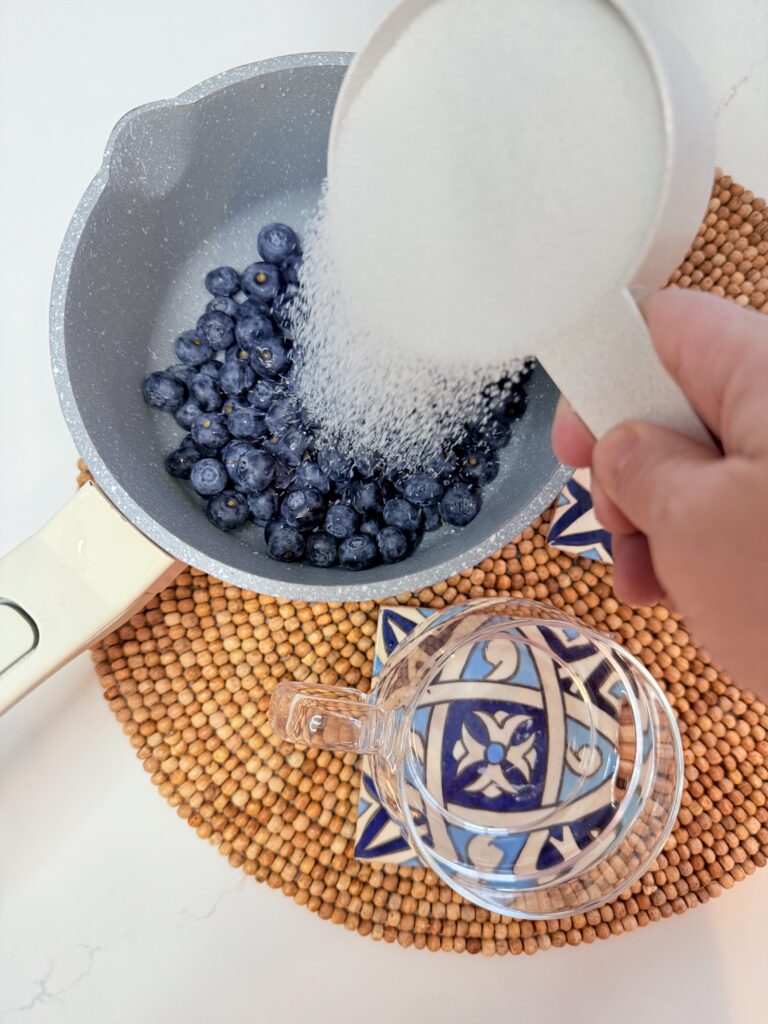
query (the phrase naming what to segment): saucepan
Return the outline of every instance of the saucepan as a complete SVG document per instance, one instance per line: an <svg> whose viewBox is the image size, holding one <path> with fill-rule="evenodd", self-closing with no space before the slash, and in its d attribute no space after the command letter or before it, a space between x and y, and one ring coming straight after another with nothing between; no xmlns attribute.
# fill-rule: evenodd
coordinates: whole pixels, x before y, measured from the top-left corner
<svg viewBox="0 0 768 1024"><path fill-rule="evenodd" d="M149 409L141 400L140 385L147 372L169 365L174 337L195 322L204 301L202 278L210 267L222 264L245 266L254 261L258 227L269 221L284 221L301 229L311 215L325 175L329 132L335 101L351 57L344 53L313 53L273 59L224 72L171 100L149 104L127 114L112 131L100 170L76 210L58 257L51 301L52 369L66 422L97 483L84 486L42 530L0 561L0 711L9 707L54 670L138 609L187 563L235 585L285 598L330 601L371 599L416 590L478 562L523 530L553 501L569 475L551 452L549 437L558 391L542 370L531 378L529 408L503 458L501 473L487 490L481 514L465 529L432 532L407 562L356 573L275 562L268 557L261 533L254 525L234 535L219 532L205 520L189 487L165 474L164 457L182 434L170 418Z"/></svg>

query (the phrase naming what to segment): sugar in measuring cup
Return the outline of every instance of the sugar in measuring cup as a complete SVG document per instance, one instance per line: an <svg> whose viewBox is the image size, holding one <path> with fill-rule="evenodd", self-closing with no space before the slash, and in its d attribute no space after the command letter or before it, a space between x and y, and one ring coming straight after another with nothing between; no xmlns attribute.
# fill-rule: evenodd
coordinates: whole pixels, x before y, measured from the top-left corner
<svg viewBox="0 0 768 1024"><path fill-rule="evenodd" d="M668 836L679 807L683 782L682 746L672 710L660 688L643 666L610 638L554 609L528 601L487 599L448 609L427 619L402 641L386 664L374 691L369 696L346 688L283 681L272 696L270 720L276 735L291 742L369 755L373 780L383 805L419 858L457 892L490 911L521 918L548 918L583 912L613 899L650 867Z"/></svg>

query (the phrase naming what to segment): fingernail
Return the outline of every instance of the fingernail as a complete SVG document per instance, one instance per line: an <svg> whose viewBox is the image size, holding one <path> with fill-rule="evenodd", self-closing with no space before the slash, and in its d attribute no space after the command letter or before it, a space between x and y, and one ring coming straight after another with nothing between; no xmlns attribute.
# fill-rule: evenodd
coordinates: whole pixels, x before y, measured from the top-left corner
<svg viewBox="0 0 768 1024"><path fill-rule="evenodd" d="M632 425L624 424L613 429L601 439L596 446L594 455L593 466L604 488L608 493L610 497L614 497L617 483L620 479L638 441L638 434Z"/></svg>

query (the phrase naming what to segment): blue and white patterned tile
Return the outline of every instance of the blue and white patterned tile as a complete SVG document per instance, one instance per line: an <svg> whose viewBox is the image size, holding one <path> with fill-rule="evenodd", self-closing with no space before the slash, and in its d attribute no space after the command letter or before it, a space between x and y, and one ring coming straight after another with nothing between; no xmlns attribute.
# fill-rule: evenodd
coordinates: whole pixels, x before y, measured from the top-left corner
<svg viewBox="0 0 768 1024"><path fill-rule="evenodd" d="M548 542L551 547L564 551L571 555L612 564L612 535L600 525L595 514L590 489L590 471L583 469L576 471L562 492L556 504L548 535Z"/></svg>

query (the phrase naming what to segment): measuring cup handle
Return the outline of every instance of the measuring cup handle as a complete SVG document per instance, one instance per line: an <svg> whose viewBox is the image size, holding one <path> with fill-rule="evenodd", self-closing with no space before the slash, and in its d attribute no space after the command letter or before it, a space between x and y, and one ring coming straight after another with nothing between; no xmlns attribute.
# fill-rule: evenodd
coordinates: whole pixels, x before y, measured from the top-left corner
<svg viewBox="0 0 768 1024"><path fill-rule="evenodd" d="M157 547L127 521L93 484L86 484L41 530L0 559L0 715L54 671L145 604L149 597L161 590L181 569L181 564Z"/></svg>
<svg viewBox="0 0 768 1024"><path fill-rule="evenodd" d="M545 369L596 438L600 438L612 428L629 420L647 420L686 435L710 449L716 448L714 441L680 387L663 366L654 348L649 329L639 308L629 292L623 290L605 298L578 324L574 325L543 360Z"/></svg>
<svg viewBox="0 0 768 1024"><path fill-rule="evenodd" d="M277 736L292 743L342 752L372 753L380 746L383 730L384 715L376 705L369 703L365 695L351 688L286 681L279 684L272 697L269 712L270 725Z"/></svg>

